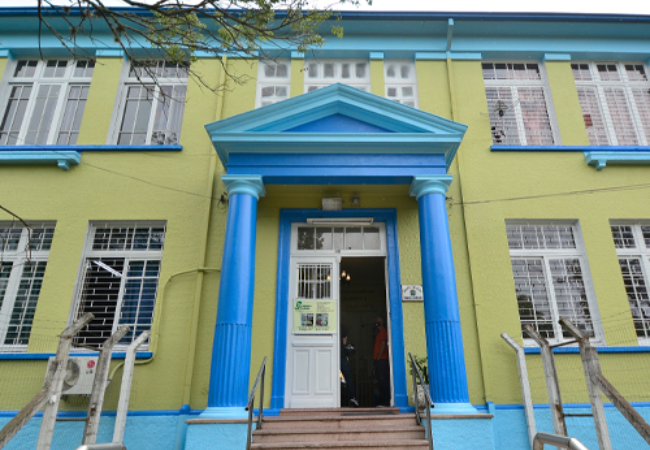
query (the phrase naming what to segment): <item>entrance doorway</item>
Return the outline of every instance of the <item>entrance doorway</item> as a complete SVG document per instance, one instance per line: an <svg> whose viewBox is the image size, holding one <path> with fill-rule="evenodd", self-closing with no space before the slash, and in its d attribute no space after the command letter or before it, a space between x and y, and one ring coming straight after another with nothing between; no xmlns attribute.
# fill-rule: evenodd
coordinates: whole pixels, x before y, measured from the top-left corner
<svg viewBox="0 0 650 450"><path fill-rule="evenodd" d="M384 367L377 367L375 361L376 346L381 348L379 332L375 325L377 317L381 317L383 327L387 328L386 262L384 257L343 257L340 264L340 322L341 338L346 331L348 343L354 346L355 352L346 351L343 347L341 359L342 373L346 375L344 358L348 358L349 374L345 388L341 388L341 406L352 406L349 398L353 395L361 407L373 407L381 404L390 405L390 369L388 365L390 348L390 333L386 333L387 345L384 350ZM352 383L353 389L349 388L348 383ZM380 374L382 379L380 384Z"/></svg>

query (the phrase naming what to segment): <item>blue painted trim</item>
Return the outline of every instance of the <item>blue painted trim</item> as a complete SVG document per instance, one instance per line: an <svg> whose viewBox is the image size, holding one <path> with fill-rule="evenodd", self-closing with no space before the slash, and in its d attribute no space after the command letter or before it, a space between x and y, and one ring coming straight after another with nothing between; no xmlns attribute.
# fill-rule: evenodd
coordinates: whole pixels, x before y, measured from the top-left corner
<svg viewBox="0 0 650 450"><path fill-rule="evenodd" d="M7 360L18 360L22 361L33 360L46 360L57 355L54 353L0 353L0 361ZM97 356L100 354L96 352L86 352L82 353L74 352L69 354L70 357L84 357ZM136 352L136 359L149 359L153 357L153 352ZM112 355L112 359L125 359L126 355L126 352L114 352Z"/></svg>
<svg viewBox="0 0 650 450"><path fill-rule="evenodd" d="M302 53L295 51L291 51L291 55L290 53L291 59L304 59L305 57L304 53Z"/></svg>
<svg viewBox="0 0 650 450"><path fill-rule="evenodd" d="M227 171L229 175L254 173L262 176L265 185L276 184L411 184L413 176L435 174L444 175L446 171L446 163L443 155L436 154L432 155L372 155L344 154L340 155L322 154L249 154L237 153L230 156Z"/></svg>
<svg viewBox="0 0 650 450"><path fill-rule="evenodd" d="M169 416L190 415L196 416L201 414L203 410L191 410L183 407L179 410L144 410L140 411L136 410L129 410L126 416L133 417ZM86 417L88 411L57 411L57 417L62 418L77 418ZM0 411L0 417L13 417L20 412L18 411ZM117 412L118 411L104 411L101 412L101 416L108 417L115 417ZM42 418L44 412L40 411L33 416L37 418Z"/></svg>
<svg viewBox="0 0 650 450"><path fill-rule="evenodd" d="M596 347L598 353L622 354L629 353L650 353L650 346L618 346L616 347ZM579 354L580 352L578 347L557 347L553 349L553 353L560 354ZM525 347L524 350L525 354L540 354L540 347Z"/></svg>
<svg viewBox="0 0 650 450"><path fill-rule="evenodd" d="M571 56L572 55L568 54L567 54L545 53L542 59L543 64L547 61L571 61Z"/></svg>
<svg viewBox="0 0 650 450"><path fill-rule="evenodd" d="M221 176L223 182L229 195L242 194L247 194L253 196L257 201L261 197L265 196L266 193L262 179L262 176L258 175L246 175L242 174L238 175L233 175L229 174Z"/></svg>
<svg viewBox="0 0 650 450"><path fill-rule="evenodd" d="M428 175L426 176L414 176L412 184L408 195L415 197L418 201L423 195L432 194L439 194L445 197L448 189L454 176L448 175Z"/></svg>
<svg viewBox="0 0 650 450"><path fill-rule="evenodd" d="M108 48L104 49L97 49L95 55L96 57L101 58L123 58L126 56L123 50L122 49L114 48Z"/></svg>
<svg viewBox="0 0 650 450"><path fill-rule="evenodd" d="M12 55L10 50L6 49L0 49L0 58L4 58L13 59Z"/></svg>
<svg viewBox="0 0 650 450"><path fill-rule="evenodd" d="M416 52L414 57L416 61L421 60L445 60L449 58L453 60L483 60L483 55L479 52L455 52L448 51L444 52Z"/></svg>
<svg viewBox="0 0 650 450"><path fill-rule="evenodd" d="M0 158L3 152L13 152L17 151L32 152L50 151L51 152L70 152L105 151L123 152L138 151L156 152L161 151L183 151L182 145L151 145L147 146L117 145L54 145L41 146L31 145L11 146L5 145L0 147Z"/></svg>
<svg viewBox="0 0 650 450"><path fill-rule="evenodd" d="M370 60L383 60L384 58L384 53L382 52L370 52L369 57Z"/></svg>
<svg viewBox="0 0 650 450"><path fill-rule="evenodd" d="M595 151L602 152L618 153L633 152L650 152L650 146L567 146L531 146L509 145L493 145L490 147L492 152L597 152Z"/></svg>
<svg viewBox="0 0 650 450"><path fill-rule="evenodd" d="M454 21L452 18L449 18L448 21L447 39L446 46L446 52L450 52L451 50L451 46L453 37Z"/></svg>
<svg viewBox="0 0 650 450"><path fill-rule="evenodd" d="M404 408L408 407L408 398L406 388L406 361L404 349L403 313L401 295L398 240L397 235L397 215L395 209L348 209L341 211L323 211L319 209L281 209L278 244L278 263L276 296L276 310L273 360L279 363L274 364L271 399L271 408L284 408L286 375L287 329L290 259L291 224L295 222L305 222L307 218L334 217L372 217L377 222L386 222L388 276L388 285L391 333L394 403L396 407Z"/></svg>
<svg viewBox="0 0 650 450"><path fill-rule="evenodd" d="M524 405L520 404L495 404L495 410L524 410ZM590 409L591 405L588 403L563 403L563 408L566 409L584 409L582 408ZM650 402L631 402L631 405L636 408L645 408L650 407ZM534 404L533 407L535 409L550 409L550 404ZM612 403L603 403L604 407L609 408L616 408Z"/></svg>
<svg viewBox="0 0 650 450"><path fill-rule="evenodd" d="M635 152L623 151L618 152L610 151L587 151L584 153L587 164L592 165L598 170L601 170L609 164L620 165L645 165L650 164L650 149L647 151L639 151Z"/></svg>
<svg viewBox="0 0 650 450"><path fill-rule="evenodd" d="M81 159L81 155L75 151L60 151L44 150L40 147L38 151L33 151L17 150L17 147L12 147L11 150L0 151L0 165L49 165L54 164L65 171L69 170L71 165L78 165Z"/></svg>

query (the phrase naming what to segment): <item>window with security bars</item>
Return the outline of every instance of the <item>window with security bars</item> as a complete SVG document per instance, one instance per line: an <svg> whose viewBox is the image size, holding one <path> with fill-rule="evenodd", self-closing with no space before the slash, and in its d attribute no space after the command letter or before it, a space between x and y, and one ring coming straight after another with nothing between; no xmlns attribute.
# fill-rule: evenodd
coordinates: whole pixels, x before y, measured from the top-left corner
<svg viewBox="0 0 650 450"><path fill-rule="evenodd" d="M53 223L32 223L28 227L20 226L15 223L0 222L0 351L9 352L18 352L25 351L29 340L52 241L55 227Z"/></svg>
<svg viewBox="0 0 650 450"><path fill-rule="evenodd" d="M185 104L189 66L170 63L165 61L151 61L128 67L128 74L123 77L122 89L115 120L114 133L114 142L119 145L179 145L183 114Z"/></svg>
<svg viewBox="0 0 650 450"><path fill-rule="evenodd" d="M642 63L612 62L587 62L571 64L585 124L591 145L650 145L650 84L646 65Z"/></svg>
<svg viewBox="0 0 650 450"><path fill-rule="evenodd" d="M552 145L558 144L551 117L552 111L551 98L547 88L543 71L539 64L533 63L483 63L482 65L493 143L497 145L525 145L529 146Z"/></svg>
<svg viewBox="0 0 650 450"><path fill-rule="evenodd" d="M570 320L584 332L594 337L598 330L594 329L592 296L588 276L585 272L586 260L580 241L577 228L574 224L532 223L508 222L506 227L516 294L523 336L527 339L528 335L523 332L525 326L530 325L544 337L550 341L556 342L571 339L570 335L562 330L558 323L559 317L565 317Z"/></svg>
<svg viewBox="0 0 650 450"><path fill-rule="evenodd" d="M74 318L89 312L94 314L94 319L74 337L74 345L81 347L101 347L102 343L122 325L130 325L130 330L119 343L127 346L144 331L151 329L158 286L165 232L165 224L148 222L123 224L92 224L84 256L81 278L79 284Z"/></svg>
<svg viewBox="0 0 650 450"><path fill-rule="evenodd" d="M257 107L263 107L289 98L290 94L290 84L291 78L290 67L290 60L279 59L271 61L260 61L258 68L257 97Z"/></svg>
<svg viewBox="0 0 650 450"><path fill-rule="evenodd" d="M610 225L617 253L624 283L637 336L640 342L646 345L650 344L650 297L648 291L648 284L650 280L650 223L624 223Z"/></svg>
<svg viewBox="0 0 650 450"><path fill-rule="evenodd" d="M297 297L303 299L328 299L332 297L332 264L298 264L297 269Z"/></svg>
<svg viewBox="0 0 650 450"><path fill-rule="evenodd" d="M0 125L0 145L76 145L85 107L95 63L91 61L53 60L18 60L11 66L12 74L4 86L2 100L0 100L2 115Z"/></svg>
<svg viewBox="0 0 650 450"><path fill-rule="evenodd" d="M375 226L331 227L313 227L306 226L297 228L297 250L315 250L319 251L354 250L382 250L382 236L380 232L380 228Z"/></svg>
<svg viewBox="0 0 650 450"><path fill-rule="evenodd" d="M387 61L384 63L385 75L385 84L386 98L413 107L417 107L417 82L415 66L414 62L402 61Z"/></svg>
<svg viewBox="0 0 650 450"><path fill-rule="evenodd" d="M368 61L333 61L305 61L305 71L304 86L305 92L309 92L337 83L341 83L347 85L369 92L370 90L370 71Z"/></svg>

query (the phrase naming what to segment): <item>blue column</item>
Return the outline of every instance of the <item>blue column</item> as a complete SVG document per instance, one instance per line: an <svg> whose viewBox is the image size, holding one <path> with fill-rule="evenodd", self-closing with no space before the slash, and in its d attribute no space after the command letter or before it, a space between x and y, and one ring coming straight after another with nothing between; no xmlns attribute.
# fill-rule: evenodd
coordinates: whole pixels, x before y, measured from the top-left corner
<svg viewBox="0 0 650 450"><path fill-rule="evenodd" d="M244 408L248 399L248 390L250 370L251 338L254 288L257 203L260 196L266 195L261 176L241 175L223 175L222 179L229 194L229 206L222 260L217 317L214 336L208 399L208 408L201 414L202 418L232 418L245 416Z"/></svg>
<svg viewBox="0 0 650 450"><path fill-rule="evenodd" d="M409 193L418 200L419 214L425 325L430 386L430 392L435 405L433 412L439 414L473 414L477 412L469 402L469 398L458 302L455 273L445 201L447 190L452 180L451 175L415 176Z"/></svg>

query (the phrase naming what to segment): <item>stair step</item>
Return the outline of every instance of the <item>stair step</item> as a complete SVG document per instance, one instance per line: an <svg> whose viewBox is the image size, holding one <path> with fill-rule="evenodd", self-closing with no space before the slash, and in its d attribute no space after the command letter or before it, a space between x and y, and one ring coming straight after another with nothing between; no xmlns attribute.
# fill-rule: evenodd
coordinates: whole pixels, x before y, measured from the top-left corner
<svg viewBox="0 0 650 450"><path fill-rule="evenodd" d="M302 416L307 415L311 416L320 415L338 415L363 414L376 415L399 414L399 408L394 407L376 408L368 408L364 407L356 408L347 407L343 408L319 408L285 409L280 409L280 416L284 417L291 416Z"/></svg>
<svg viewBox="0 0 650 450"><path fill-rule="evenodd" d="M273 430L262 429L253 432L253 443L276 443L309 442L374 441L379 443L390 440L420 440L425 438L425 432L423 427L415 425L411 426L395 427L367 427L351 429L323 429L318 427L301 429Z"/></svg>
<svg viewBox="0 0 650 450"><path fill-rule="evenodd" d="M326 448L332 450L362 450L379 449L402 450L424 450L428 449L428 441L425 439L410 440L372 441L363 441L313 442L294 442L272 443L253 443L250 449L269 450L275 449L292 450L320 448Z"/></svg>
<svg viewBox="0 0 650 450"><path fill-rule="evenodd" d="M409 414L363 415L333 415L313 415L264 417L263 429L306 429L310 428L329 429L352 429L372 427L376 429L399 426L408 426L415 425L415 414Z"/></svg>

